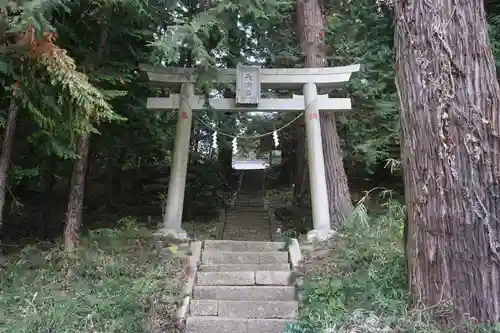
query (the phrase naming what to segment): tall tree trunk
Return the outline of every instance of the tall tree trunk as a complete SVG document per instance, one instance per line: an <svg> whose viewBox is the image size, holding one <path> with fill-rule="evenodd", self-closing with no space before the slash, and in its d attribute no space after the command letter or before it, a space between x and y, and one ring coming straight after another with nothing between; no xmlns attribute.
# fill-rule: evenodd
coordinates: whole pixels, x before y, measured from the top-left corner
<svg viewBox="0 0 500 333"><path fill-rule="evenodd" d="M353 209L350 197L346 174L343 165L343 153L340 147L339 139L336 126L335 116L331 113L327 114L321 111L320 116L326 176L329 199L329 207L331 222L333 228L343 223L349 216ZM324 29L323 17L320 5L318 0L297 0L297 20L299 37L305 57L305 67L311 68L316 67L316 68L325 67L326 61L324 52L325 48L322 38Z"/></svg>
<svg viewBox="0 0 500 333"><path fill-rule="evenodd" d="M332 223L332 227L341 225L350 215L353 209L348 185L348 181L343 164L343 153L340 146L340 142L336 126L335 117L333 113L321 113L321 129L323 141L323 147L325 159L325 166L327 187L329 196L329 210Z"/></svg>
<svg viewBox="0 0 500 333"><path fill-rule="evenodd" d="M69 198L66 216L66 223L64 233L64 239L65 249L69 251L73 250L78 245L78 233L79 229L82 224L82 216L85 187L85 183L89 150L90 132L80 138L77 147L77 151L79 158L75 161L72 174Z"/></svg>
<svg viewBox="0 0 500 333"><path fill-rule="evenodd" d="M85 194L85 189L87 180L86 176L88 169L90 133L86 133L80 137L77 147L77 154L79 157L75 162L71 179L69 199L66 216L66 221L64 235L65 250L70 251L76 247L78 242L78 232L82 222L82 213ZM97 61L88 69L89 73L97 68L102 60L108 39L108 32L104 22L101 32L100 39L97 50ZM89 119L90 123L93 120Z"/></svg>
<svg viewBox="0 0 500 333"><path fill-rule="evenodd" d="M12 97L8 111L8 117L4 134L2 147L2 151L0 157L0 228L3 223L3 217L5 202L6 192L8 180L8 173L10 157L13 144L16 124L16 120L18 112L18 107L14 98Z"/></svg>
<svg viewBox="0 0 500 333"><path fill-rule="evenodd" d="M453 302L457 317L465 314L475 317L478 321L496 323L500 321L500 140L500 91L496 76L495 64L490 47L484 8L482 0L414 0L410 1L395 1L396 33L396 81L401 107L402 148L406 206L408 211L408 243L410 286L414 306L424 306L439 309L438 303ZM446 323L455 324L457 318L449 320L437 317Z"/></svg>
<svg viewBox="0 0 500 333"><path fill-rule="evenodd" d="M88 148L88 151L87 156L88 154L87 160L85 164L86 165L84 183L84 187L87 191L89 188L89 175L91 175L93 170L96 166L98 162L98 155L93 148L91 144ZM84 197L83 195L84 200L84 202L87 197L88 199L88 195L84 193Z"/></svg>

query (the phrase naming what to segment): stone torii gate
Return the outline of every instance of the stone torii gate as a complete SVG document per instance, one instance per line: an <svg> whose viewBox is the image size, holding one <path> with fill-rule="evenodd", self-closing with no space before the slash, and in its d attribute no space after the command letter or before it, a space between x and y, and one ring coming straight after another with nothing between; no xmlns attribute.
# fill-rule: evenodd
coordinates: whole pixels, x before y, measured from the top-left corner
<svg viewBox="0 0 500 333"><path fill-rule="evenodd" d="M326 95L317 95L317 88L341 88L350 78L352 73L359 71L360 65L351 66L324 68L262 69L257 66L240 66L236 69L219 69L216 81L220 83L236 83L236 99L212 98L208 102L213 109L229 112L248 112L305 111L305 121L314 229L308 233L308 238L322 240L332 236L330 220L328 194L327 190L319 111L351 111L351 100L347 98L330 98ZM140 70L146 73L151 84L159 87L180 88L180 94L172 94L168 97L148 97L147 109L159 111L179 109L179 115L176 134L172 167L170 176L165 214L163 218L165 233L181 238L188 237L182 228L182 216L192 121L192 111L204 109L205 97L194 94L194 85L197 79L193 68L171 68L140 65ZM302 90L304 95L295 95L289 99L270 98L260 99L261 88L296 90Z"/></svg>

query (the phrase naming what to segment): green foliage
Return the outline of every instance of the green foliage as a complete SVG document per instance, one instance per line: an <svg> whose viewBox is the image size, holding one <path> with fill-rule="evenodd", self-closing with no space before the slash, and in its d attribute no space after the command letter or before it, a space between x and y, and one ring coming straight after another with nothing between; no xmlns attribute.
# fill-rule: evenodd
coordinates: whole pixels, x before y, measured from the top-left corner
<svg viewBox="0 0 500 333"><path fill-rule="evenodd" d="M263 1L233 0L218 1L214 6L200 12L196 10L185 12L183 8L191 8L186 4L181 4L180 10L173 12L171 21L158 39L150 44L155 49L158 62L164 62L168 64L177 63L182 60L182 56L187 53L191 63L203 70L208 70L221 63L222 54L227 54L234 66L239 60L246 61L239 53L242 49L250 55L255 51L248 48L249 44L247 33L251 34L256 31L262 31L271 27L269 23L283 18L283 13L291 7L293 1L285 1L267 0ZM254 49L259 47L253 43Z"/></svg>
<svg viewBox="0 0 500 333"><path fill-rule="evenodd" d="M52 14L56 12L68 13L69 9L63 1L23 1L19 3L10 2L1 7L0 11L8 13L0 23L0 34L3 38L0 42L5 45L0 52L0 63L6 63L10 59L12 69L3 72L12 75L12 79L19 81L19 86L16 92L16 96L23 107L30 111L34 119L42 129L52 130L65 124L69 124L68 129L77 135L95 131L91 125L93 121L122 119L114 113L103 94L89 82L87 76L77 70L74 60L62 49L54 43L54 39L50 34L56 29L49 21ZM19 40L14 44L8 43L13 40Z"/></svg>
<svg viewBox="0 0 500 333"><path fill-rule="evenodd" d="M157 242L149 230L139 227L131 218L118 221L119 229L101 229L95 230L82 240L83 246L77 253L66 254L60 249L45 251L32 247L27 248L19 255L12 258L5 270L0 272L0 333L50 332L68 333L77 331L85 333L104 332L149 332L160 331L176 332L170 319L176 308L176 301L182 298L182 280L183 272L180 258L173 256L164 256L152 250Z"/></svg>
<svg viewBox="0 0 500 333"><path fill-rule="evenodd" d="M224 193L227 189L228 184L223 175L220 163L210 160L200 160L193 166L190 166L195 168L195 173L189 173L185 195L185 202L186 210L192 214L201 216L216 209L224 206Z"/></svg>
<svg viewBox="0 0 500 333"><path fill-rule="evenodd" d="M356 332L377 333L393 332L436 333L446 332L430 319L429 309L408 310L409 298L407 284L407 277L401 231L405 216L405 209L399 202L391 198L387 199L378 209L370 213L365 205L368 194L360 200L350 220L334 239L314 245L312 250L305 254L304 262L307 272L307 277L303 284L301 295L303 305L298 323L287 326L285 333L327 333L331 332L346 333ZM488 333L499 332L498 328L473 325L465 322L452 330L458 332L467 326L467 332ZM446 303L439 307L443 312L451 310ZM381 191L381 197L387 197L387 191Z"/></svg>
<svg viewBox="0 0 500 333"><path fill-rule="evenodd" d="M12 179L12 183L17 184L19 184L24 181L31 178L38 177L39 175L39 168L24 168L14 167L10 174L10 176Z"/></svg>
<svg viewBox="0 0 500 333"><path fill-rule="evenodd" d="M171 161L177 115L172 112L154 113L145 109L146 97L166 95L170 90L148 88L140 78L136 64L148 62L178 67L196 67L200 76L200 85L207 94L209 84L220 89L216 92L231 98L235 88L212 83L213 67L234 67L238 62L248 63L255 59L266 67L300 67L302 55L296 39L296 12L292 1L262 0L222 0L207 9L200 2L96 0L88 1L48 0L0 1L0 109L5 109L12 97L14 81L21 82L17 94L20 111L9 178L13 191L38 188L47 173L57 180L66 199L68 178L72 165L64 160L77 158L73 139L86 132L101 133L91 138L88 188L103 186L106 193L118 183L120 191L127 185L136 186L131 174L142 174L151 169L167 168ZM100 229L84 239L84 250L71 257L57 250L41 253L28 249L2 273L0 303L5 311L0 314L0 332L38 332L44 328L59 332L119 332L124 331L145 332L146 306L139 302L156 291L167 297L173 291L160 283L162 263L148 249L150 238L132 224L117 231ZM396 330L410 332L436 332L436 328L425 319L406 312L407 297L400 240L402 231L402 207L393 201L385 205L385 211L367 215L365 201L356 208L355 218L339 232L344 236L327 245L331 252L325 261L313 262L310 280L305 289L305 304L301 322L289 332L340 332L353 331L376 332L387 325ZM367 177L386 160L399 161L398 111L394 76L392 15L374 0L325 3L326 27L325 41L329 65L336 66L360 63L362 69L349 82L347 95L353 98L354 112L337 116L347 172ZM192 150L192 161L186 190L185 211L194 222L201 216L207 222L207 212L224 205L224 192L228 190L227 156L215 162L213 155L203 156L197 148ZM257 116L236 113L225 115L209 109L196 114L203 121L232 135L245 126L247 134L267 132L293 118L294 114ZM291 189L267 192L266 204L291 216L282 229L286 241L311 229L310 207L293 208ZM29 57L29 47L11 48L32 24L38 43L50 32L57 32L57 39L44 45L49 48L41 55ZM488 1L491 44L496 58L500 59L500 21L498 4ZM213 223L189 222L185 228L209 238L215 233ZM195 122L192 137L198 143L210 146L211 131ZM291 126L279 139L283 147L296 136ZM219 138L221 157L230 146L229 138ZM53 170L45 166L45 159L55 155L57 164ZM78 272L78 278L66 281L68 268ZM145 196L140 191L130 190L124 195ZM171 311L174 303L168 298L165 311ZM270 95L283 96L291 92L266 92ZM0 125L4 126L6 113L2 111ZM333 95L345 96L345 91L332 91ZM42 264L33 263L33 258L39 258Z"/></svg>
<svg viewBox="0 0 500 333"><path fill-rule="evenodd" d="M362 0L335 4L331 9L332 13L328 16L325 43L333 49L329 61L330 66L347 65L357 63L361 63L361 71L350 80L348 86L348 92L353 101L353 113L339 116L338 120L340 124L339 135L345 140L344 149L344 162L359 173L372 172L375 167L388 158L399 158L399 134L398 129L399 117L397 107L397 101L396 88L394 83L395 67L393 52L393 34L391 13L380 6L379 2L374 0Z"/></svg>
<svg viewBox="0 0 500 333"><path fill-rule="evenodd" d="M221 221L217 218L215 218L210 220L203 224L198 221L189 221L183 222L182 228L194 239L201 240L205 240L218 239L221 237L220 234L224 224L224 221Z"/></svg>
<svg viewBox="0 0 500 333"><path fill-rule="evenodd" d="M352 327L352 319L357 321L358 329L367 324L374 315L378 316L373 327L365 332L381 332L386 325L393 326L391 319L405 316L407 301L404 255L400 246L400 240L395 236L404 219L404 210L398 202L388 201L385 214L370 218L363 204L358 205L352 218L339 233L334 240L321 244L317 244L314 250L305 260L308 276L302 291L304 308L301 314L301 320L297 325L289 327L286 333L319 332L347 332L357 327ZM324 254L316 256L313 252L321 252Z"/></svg>

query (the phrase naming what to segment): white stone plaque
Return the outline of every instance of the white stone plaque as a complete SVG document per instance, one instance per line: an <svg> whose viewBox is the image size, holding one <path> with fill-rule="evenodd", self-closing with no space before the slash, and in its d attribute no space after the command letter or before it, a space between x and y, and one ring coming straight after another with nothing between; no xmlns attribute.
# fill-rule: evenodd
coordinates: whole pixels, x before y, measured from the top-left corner
<svg viewBox="0 0 500 333"><path fill-rule="evenodd" d="M260 80L260 66L247 66L237 65L236 82L236 104L241 104L254 105L259 104L260 94L261 89Z"/></svg>

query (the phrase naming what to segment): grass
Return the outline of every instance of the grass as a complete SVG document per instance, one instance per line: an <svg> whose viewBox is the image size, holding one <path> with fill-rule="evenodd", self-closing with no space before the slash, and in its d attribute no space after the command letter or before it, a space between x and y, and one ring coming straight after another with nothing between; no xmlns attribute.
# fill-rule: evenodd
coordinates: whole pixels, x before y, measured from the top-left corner
<svg viewBox="0 0 500 333"><path fill-rule="evenodd" d="M141 227L132 219L124 219L119 222L119 228L93 230L81 240L81 248L73 253L65 253L59 248L43 251L34 247L27 247L20 254L10 258L9 264L0 274L0 333L6 333L143 333L176 332L172 319L178 300L182 298L182 284L184 277L181 257L167 250L170 241L153 236L151 231Z"/></svg>
<svg viewBox="0 0 500 333"><path fill-rule="evenodd" d="M314 244L303 248L304 264L307 274L300 291L301 308L298 322L289 326L284 333L428 333L449 332L500 333L500 328L474 325L464 322L449 330L445 330L435 323L426 309L408 309L409 299L407 283L407 274L402 239L405 211L403 204L387 196L390 192L382 191L383 198L377 198L377 208L368 212L366 206L366 194L359 202L352 217L333 239L326 242ZM450 305L444 304L438 311L450 310Z"/></svg>
<svg viewBox="0 0 500 333"><path fill-rule="evenodd" d="M194 239L199 240L203 240L218 239L224 223L224 221L219 221L219 218L214 218L205 222L195 221L191 221L183 222L182 228Z"/></svg>
<svg viewBox="0 0 500 333"><path fill-rule="evenodd" d="M404 216L404 209L396 202L389 202L386 207L386 213L370 220L363 205L358 205L353 218L337 236L328 242L315 244L305 256L304 263L308 276L302 291L302 300L301 319L297 325L290 326L287 333L344 333L369 332L377 333L399 331L406 325L398 320L407 316L406 310L408 302L404 256L399 240ZM412 322L412 326L416 329L420 323ZM435 332L426 327L425 333Z"/></svg>

